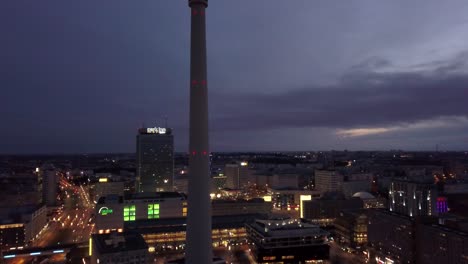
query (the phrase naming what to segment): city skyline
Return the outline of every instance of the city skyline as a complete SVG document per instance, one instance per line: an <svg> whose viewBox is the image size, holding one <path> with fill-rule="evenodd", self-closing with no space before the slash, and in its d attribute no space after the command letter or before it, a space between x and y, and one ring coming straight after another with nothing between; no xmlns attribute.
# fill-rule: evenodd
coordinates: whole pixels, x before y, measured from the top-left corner
<svg viewBox="0 0 468 264"><path fill-rule="evenodd" d="M463 84L467 82L466 18L467 3L455 0L441 7L437 1L426 1L424 5L403 2L381 3L312 3L304 0L290 5L282 1L244 1L250 7L246 10L241 2L218 1L210 9L211 17L207 24L210 95L210 137L212 151L260 151L344 149L353 150L387 150L391 149L420 150L458 150L467 150L468 108L465 102L468 89ZM0 10L1 23L0 28L5 35L0 66L5 78L0 78L0 84L6 91L0 110L5 113L0 138L0 153L79 153L134 152L134 131L143 123L162 126L166 115L174 132L176 151L187 151L188 138L189 14L184 1L161 2L147 1L131 4L124 1L114 1L112 5L87 1L72 3L14 1L2 3Z"/></svg>

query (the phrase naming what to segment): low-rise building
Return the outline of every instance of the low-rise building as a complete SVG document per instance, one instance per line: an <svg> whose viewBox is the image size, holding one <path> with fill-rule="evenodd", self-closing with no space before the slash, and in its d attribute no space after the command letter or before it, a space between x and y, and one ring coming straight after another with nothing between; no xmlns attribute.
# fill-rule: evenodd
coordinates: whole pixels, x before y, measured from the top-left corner
<svg viewBox="0 0 468 264"><path fill-rule="evenodd" d="M110 195L100 198L96 206L95 213L95 232L100 233L109 233L112 231L124 231L125 223L139 221L155 221L159 219L186 218L187 214L187 201L185 195L177 192L161 192L157 193L138 193L126 197L114 195ZM272 203L257 198L249 200L212 200L212 215L216 216L258 214L268 215L271 211L272 207Z"/></svg>
<svg viewBox="0 0 468 264"><path fill-rule="evenodd" d="M264 214L266 215L271 213L272 207L272 202L265 202L264 199L256 198L257 199L245 200L212 200L212 216L225 215L232 215L253 214Z"/></svg>
<svg viewBox="0 0 468 264"><path fill-rule="evenodd" d="M107 263L118 264L147 264L152 263L148 250L148 246L141 235L136 233L113 233L106 234L92 234L90 245L91 249L91 264L103 264Z"/></svg>
<svg viewBox="0 0 468 264"><path fill-rule="evenodd" d="M95 229L97 233L108 233L112 231L123 231L124 222L131 222L139 220L167 218L184 217L187 215L187 200L185 195L177 192L159 192L157 193L138 193L125 197L115 195L111 195L100 198L96 206L95 219L96 224Z"/></svg>
<svg viewBox="0 0 468 264"><path fill-rule="evenodd" d="M329 225L333 224L333 222L340 214L344 210L353 210L362 209L364 204L360 198L354 197L350 199L346 199L338 197L328 197L326 196L320 199L314 199L310 201L303 201L303 217L310 220L315 223L323 225Z"/></svg>
<svg viewBox="0 0 468 264"><path fill-rule="evenodd" d="M252 223L246 225L246 229L249 241L254 244L252 252L257 263L299 263L312 260L327 260L329 257L329 246L325 243L328 233L320 229L318 226L302 222L302 220L284 219L278 220L258 220Z"/></svg>

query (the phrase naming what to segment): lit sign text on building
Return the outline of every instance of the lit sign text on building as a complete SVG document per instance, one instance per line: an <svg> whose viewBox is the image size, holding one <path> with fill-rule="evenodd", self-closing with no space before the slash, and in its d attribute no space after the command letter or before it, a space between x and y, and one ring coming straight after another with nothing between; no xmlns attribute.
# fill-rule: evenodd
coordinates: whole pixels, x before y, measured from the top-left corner
<svg viewBox="0 0 468 264"><path fill-rule="evenodd" d="M166 128L156 127L152 128L147 128L146 132L150 134L166 134Z"/></svg>
<svg viewBox="0 0 468 264"><path fill-rule="evenodd" d="M104 216L110 214L114 213L113 212L113 210L107 207L101 207L98 212L99 212L99 214Z"/></svg>

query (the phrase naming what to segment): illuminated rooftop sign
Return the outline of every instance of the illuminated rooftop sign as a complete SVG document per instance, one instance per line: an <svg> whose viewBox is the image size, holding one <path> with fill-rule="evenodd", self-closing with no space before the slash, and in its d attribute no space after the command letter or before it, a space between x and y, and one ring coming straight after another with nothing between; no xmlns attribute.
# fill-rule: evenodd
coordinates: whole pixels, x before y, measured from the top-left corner
<svg viewBox="0 0 468 264"><path fill-rule="evenodd" d="M113 212L113 210L108 208L109 207L101 207L98 212L99 212L99 214L104 216L110 214L114 213Z"/></svg>
<svg viewBox="0 0 468 264"><path fill-rule="evenodd" d="M166 128L156 127L152 128L146 128L146 133L151 134L166 134Z"/></svg>

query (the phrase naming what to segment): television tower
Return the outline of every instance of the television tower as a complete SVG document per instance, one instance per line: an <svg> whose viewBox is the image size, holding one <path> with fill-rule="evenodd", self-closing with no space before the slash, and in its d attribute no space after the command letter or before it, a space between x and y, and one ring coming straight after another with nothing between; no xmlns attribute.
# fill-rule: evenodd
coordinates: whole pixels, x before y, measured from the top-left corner
<svg viewBox="0 0 468 264"><path fill-rule="evenodd" d="M188 2L191 9L191 38L190 73L190 125L189 148L189 175L188 198L188 210L185 264L205 264L212 263L212 240L211 235L212 231L211 220L211 202L209 194L210 179L208 127L208 109L207 76L206 39L205 10L208 5L208 0L189 0Z"/></svg>

